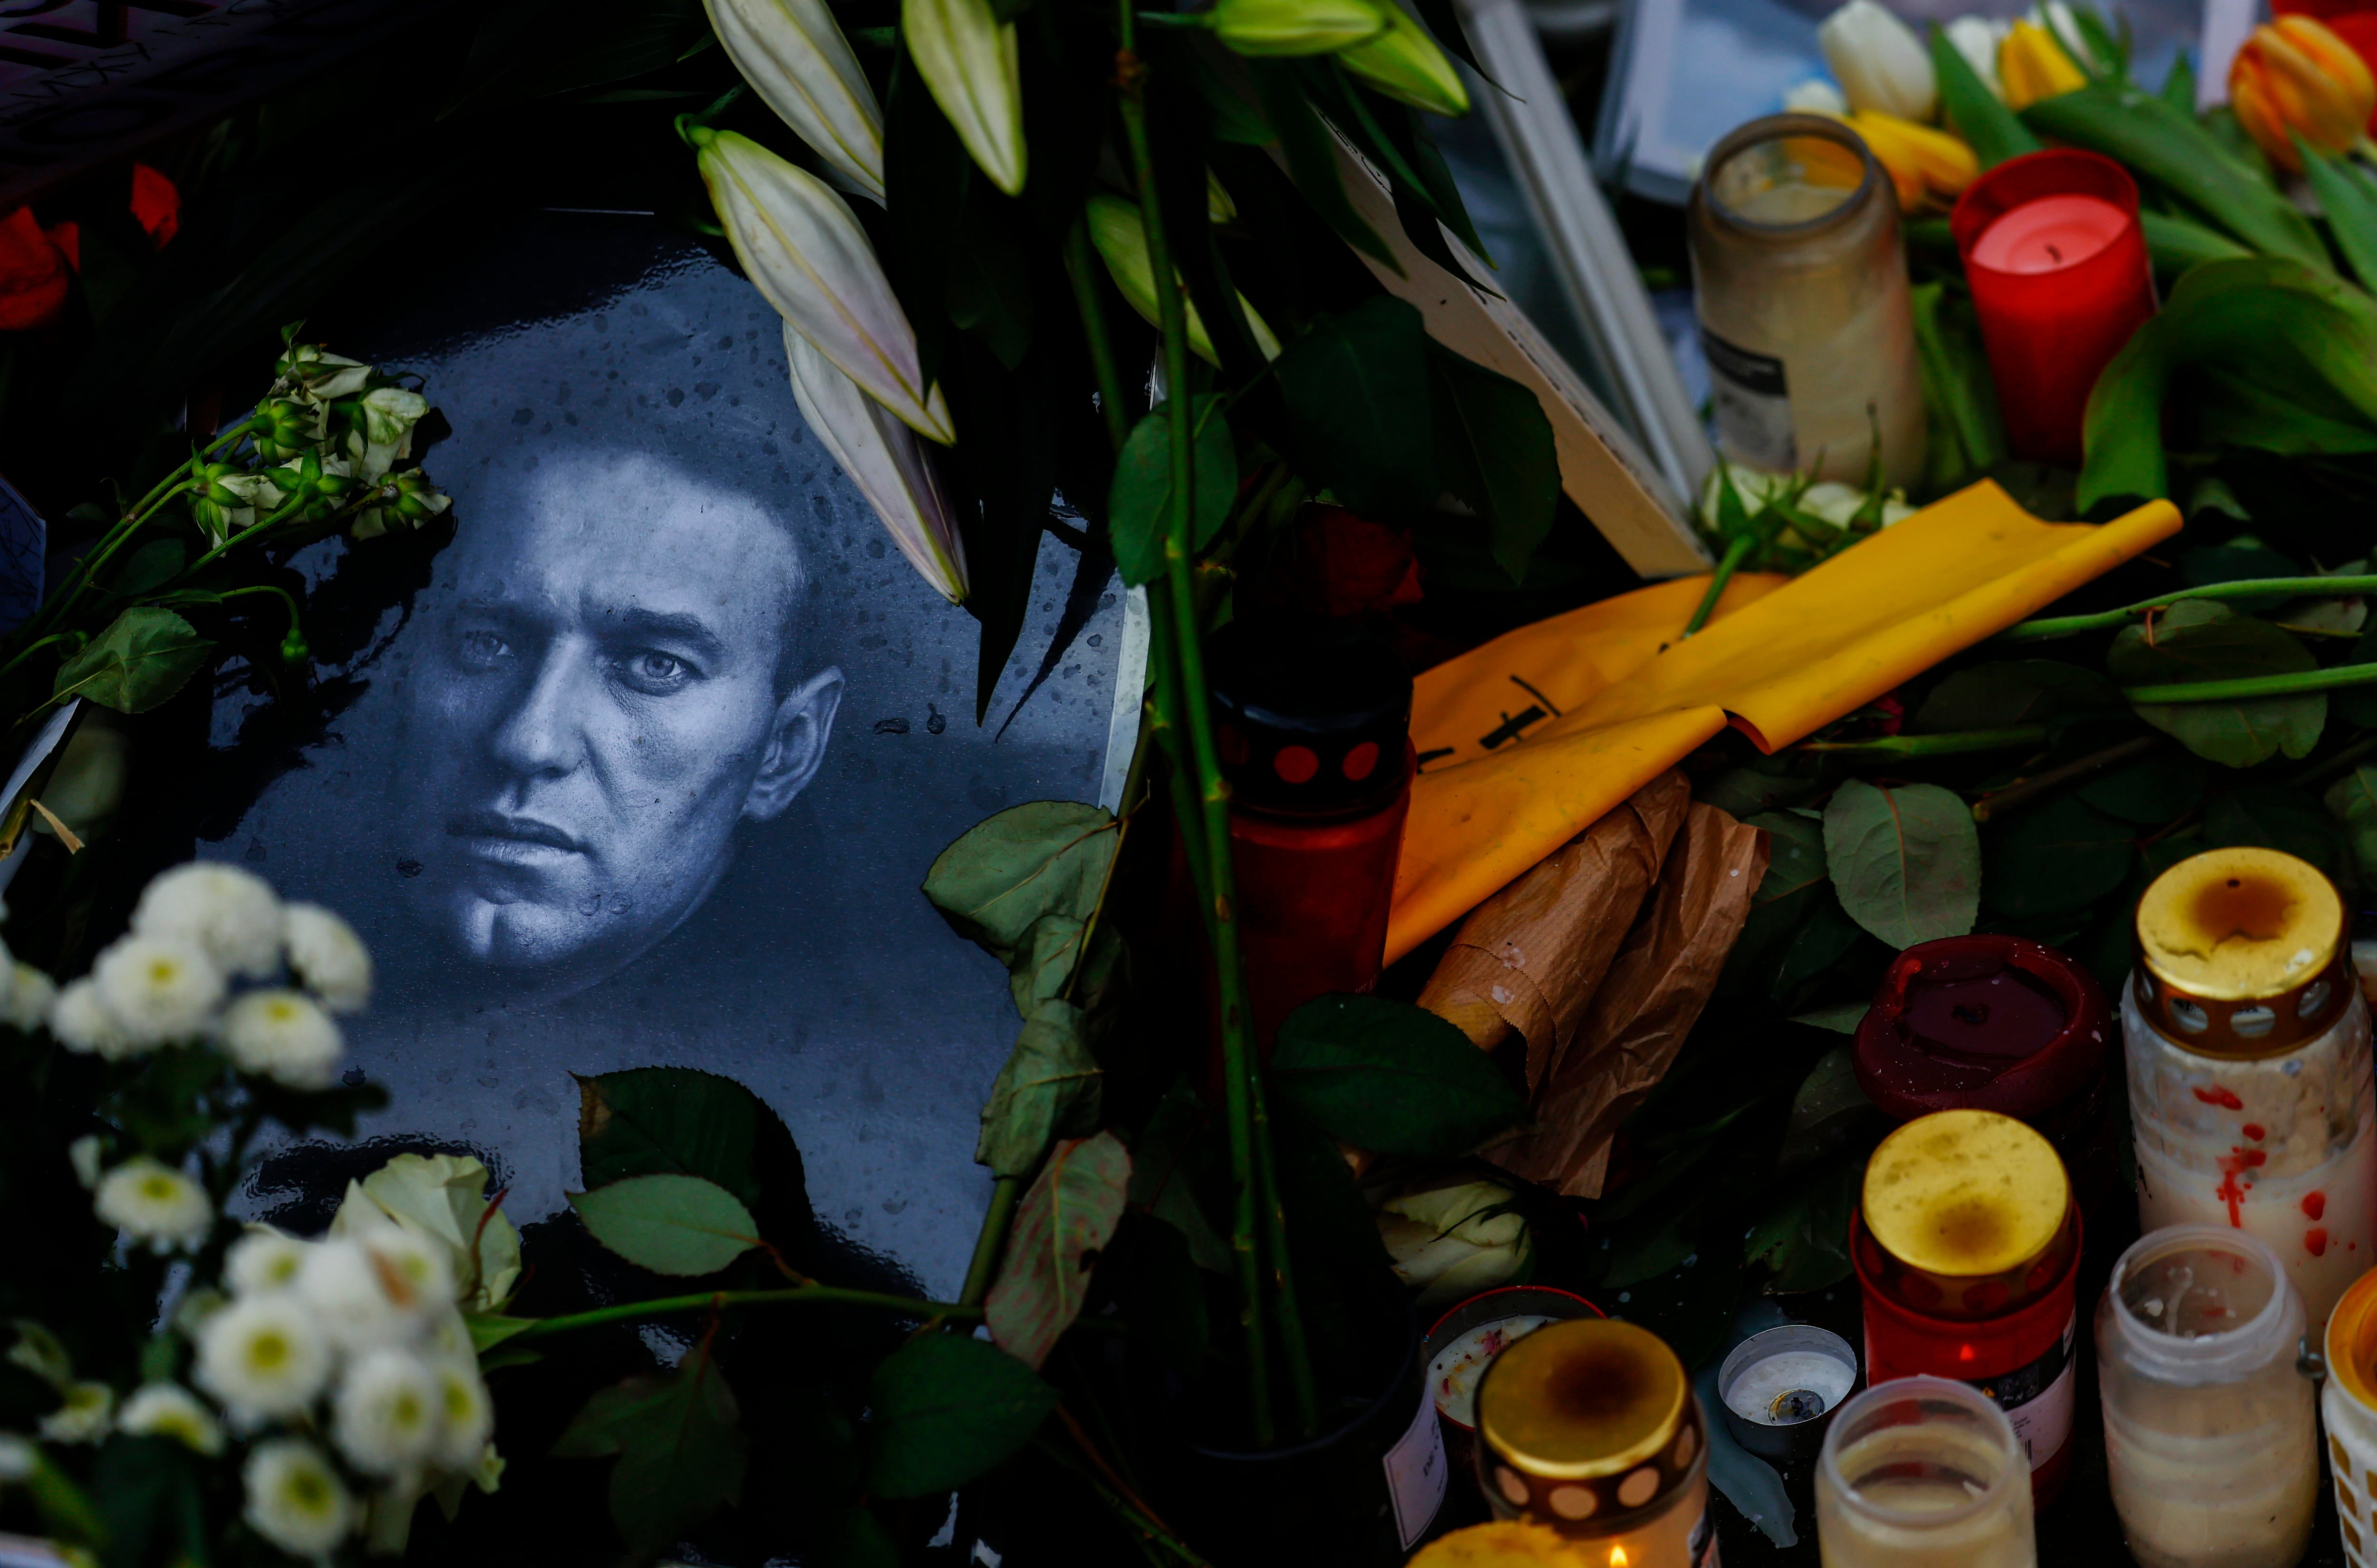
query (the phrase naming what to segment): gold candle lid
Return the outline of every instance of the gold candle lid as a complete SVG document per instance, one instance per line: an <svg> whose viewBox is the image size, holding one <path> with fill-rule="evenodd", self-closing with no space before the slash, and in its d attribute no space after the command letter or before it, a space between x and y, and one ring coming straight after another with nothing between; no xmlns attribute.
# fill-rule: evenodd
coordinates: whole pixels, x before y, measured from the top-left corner
<svg viewBox="0 0 2377 1568"><path fill-rule="evenodd" d="M2348 989L2342 969L2346 921L2343 903L2330 880L2308 862L2276 850L2240 846L2205 851L2168 869L2149 886L2137 909L2137 931L2143 971L2136 999L2162 1035L2192 1052L2247 1058L2276 1054L2327 1027Z"/></svg>
<svg viewBox="0 0 2377 1568"><path fill-rule="evenodd" d="M1688 1377L1677 1355L1657 1336L1636 1325L1612 1320L1583 1319L1546 1325L1510 1345L1494 1359L1477 1392L1478 1433L1501 1459L1536 1477L1584 1480L1619 1474L1653 1457L1674 1440L1690 1400Z"/></svg>
<svg viewBox="0 0 2377 1568"><path fill-rule="evenodd" d="M1927 1275L1953 1281L2002 1275L2022 1269L2051 1246L2062 1231L2071 1203L2069 1180L2061 1161L2046 1138L2018 1119L1986 1110L1953 1109L1917 1118L1887 1136L1868 1161L1860 1212L1866 1230L1891 1257Z"/></svg>

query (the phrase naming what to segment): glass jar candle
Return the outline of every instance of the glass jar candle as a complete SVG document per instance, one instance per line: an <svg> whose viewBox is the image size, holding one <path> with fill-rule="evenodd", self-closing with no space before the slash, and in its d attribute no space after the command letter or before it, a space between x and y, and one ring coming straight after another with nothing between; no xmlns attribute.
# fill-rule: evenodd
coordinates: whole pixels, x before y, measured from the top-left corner
<svg viewBox="0 0 2377 1568"><path fill-rule="evenodd" d="M2030 1488L2043 1505L2053 1501L2068 1470L2076 1382L2073 1360L2081 1224L2062 1163L2043 1136L2019 1120L1989 1111L1952 1109L1912 1120L1884 1138L1868 1163L1858 1212L1851 1219L1851 1254L1863 1299L1867 1380L1873 1385L1920 1373L1965 1382L2004 1410L2033 1473Z"/></svg>
<svg viewBox="0 0 2377 1568"><path fill-rule="evenodd" d="M2369 1568L2377 1559L2377 1272L2364 1275L2350 1287L2331 1315L2324 1335L2325 1384L2321 1400L2342 1541L2350 1568Z"/></svg>
<svg viewBox="0 0 2377 1568"><path fill-rule="evenodd" d="M1689 197L1687 219L1696 305L1721 445L1728 458L1750 466L1863 484L1878 433L1886 484L1908 485L1924 471L1927 435L1908 281L1893 186L1854 130L1840 121L1803 114L1780 114L1742 125L1714 145Z"/></svg>
<svg viewBox="0 0 2377 1568"><path fill-rule="evenodd" d="M2343 905L2333 885L2307 862L2271 849L2237 847L2209 851L2175 865L2149 886L2137 909L2139 965L2123 995L2121 1014L2144 1231L2180 1223L2222 1224L2259 1237L2283 1260L2316 1335L2347 1287L2372 1263L2372 1208L2377 1208L2377 1098L2372 1098L2370 1014L2347 963Z"/></svg>
<svg viewBox="0 0 2377 1568"><path fill-rule="evenodd" d="M2311 1382L2297 1370L2305 1312L2280 1261L2264 1242L2229 1227L2190 1225L2158 1229L2132 1245L2116 1263L2096 1319L2099 1387L2111 1492L2132 1554L2142 1568L2291 1568L2306 1550L2316 1511L2319 1466Z"/></svg>
<svg viewBox="0 0 2377 1568"><path fill-rule="evenodd" d="M2031 1568L2037 1563L2029 1470L2011 1424L1999 1406L1965 1383L1919 1375L1869 1388L1844 1406L1825 1439L1817 1472L1817 1521L1823 1568Z"/></svg>
<svg viewBox="0 0 2377 1568"><path fill-rule="evenodd" d="M1706 1513L1706 1445L1703 1416L1681 1362L1665 1343L1640 1326L1615 1321L1586 1319L1547 1324L1508 1345L1490 1363L1476 1393L1477 1458L1482 1489L1497 1516L1544 1524L1579 1544L1581 1561L1594 1568L1715 1568L1716 1544Z"/></svg>

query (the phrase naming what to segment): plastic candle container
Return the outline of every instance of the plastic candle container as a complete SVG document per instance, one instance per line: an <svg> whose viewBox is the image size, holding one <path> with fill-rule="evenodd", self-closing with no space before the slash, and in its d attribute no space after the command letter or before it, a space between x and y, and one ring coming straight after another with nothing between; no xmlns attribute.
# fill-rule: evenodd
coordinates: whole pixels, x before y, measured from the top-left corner
<svg viewBox="0 0 2377 1568"><path fill-rule="evenodd" d="M2321 1402L2327 1439L2327 1454L2346 1555L2352 1568L2371 1568L2377 1527L2377 1273L2364 1274L2347 1291L2330 1317L2323 1342L2327 1376Z"/></svg>
<svg viewBox="0 0 2377 1568"><path fill-rule="evenodd" d="M2291 1568L2307 1548L2316 1511L2320 1461L2315 1430L2313 1384L2297 1370L2304 1311L2278 1258L2261 1240L2225 1227L2179 1226L2155 1232L2135 1242L2117 1262L2096 1320L2099 1382L2111 1492L2132 1555L2143 1568Z"/></svg>
<svg viewBox="0 0 2377 1568"><path fill-rule="evenodd" d="M1490 1364L1475 1395L1480 1484L1497 1517L1523 1519L1551 1527L1577 1543L1590 1568L1714 1568L1717 1548L1707 1513L1705 1420L1680 1360L1661 1339L1636 1325L1596 1318L1550 1323L1509 1345Z"/></svg>
<svg viewBox="0 0 2377 1568"><path fill-rule="evenodd" d="M1977 179L1958 200L1949 221L1972 291L2011 451L2018 458L2077 466L2082 456L2083 418L2088 397L2105 365L2156 307L2135 184L2119 163L2092 152L2053 149L2005 161Z"/></svg>
<svg viewBox="0 0 2377 1568"><path fill-rule="evenodd" d="M1737 127L1713 148L1686 208L1695 297L1721 444L1729 459L1758 468L1863 484L1878 427L1887 484L1911 485L1924 470L1927 434L1908 281L1893 188L1856 133L1844 123L1818 116L1783 114Z"/></svg>
<svg viewBox="0 0 2377 1568"><path fill-rule="evenodd" d="M1973 1387L2004 1411L2033 1474L2029 1488L2044 1504L2054 1499L2068 1470L2076 1381L2072 1357L2081 1226L2063 1166L2044 1137L2020 1121L1986 1110L1952 1110L1912 1120L1885 1138L1868 1163L1859 1210L1851 1222L1851 1251L1864 1306L1867 1381L1873 1386L1914 1375L1948 1376Z"/></svg>
<svg viewBox="0 0 2377 1568"><path fill-rule="evenodd" d="M2345 960L2344 909L2333 885L2308 863L2274 850L2239 847L2209 851L2171 867L2146 890L2136 915L2140 964L2122 997L2122 1017L2143 1230L2178 1224L2222 1224L2257 1236L2284 1262L2316 1335L2345 1289L2372 1263L2372 1208L2377 1208L2377 1099L2372 1099L2370 1013Z"/></svg>
<svg viewBox="0 0 2377 1568"><path fill-rule="evenodd" d="M1910 1377L1868 1389L1843 1406L1824 1442L1817 1475L1817 1518L1823 1568L2031 1568L2037 1562L2029 1473L2012 1426L1997 1405L1966 1384L1932 1377Z"/></svg>

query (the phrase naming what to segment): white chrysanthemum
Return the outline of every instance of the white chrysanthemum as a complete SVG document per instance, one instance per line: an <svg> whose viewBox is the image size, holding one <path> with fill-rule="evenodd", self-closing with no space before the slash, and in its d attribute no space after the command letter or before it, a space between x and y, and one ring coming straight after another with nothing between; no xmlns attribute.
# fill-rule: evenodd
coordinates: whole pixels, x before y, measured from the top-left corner
<svg viewBox="0 0 2377 1568"><path fill-rule="evenodd" d="M125 1403L116 1425L126 1434L164 1436L175 1439L200 1454L211 1456L221 1454L225 1442L221 1426L209 1407L195 1395L175 1383L161 1382L143 1386Z"/></svg>
<svg viewBox="0 0 2377 1568"><path fill-rule="evenodd" d="M331 1237L309 1246L296 1289L313 1321L332 1342L351 1351L413 1341L426 1323L425 1303L400 1271L353 1238Z"/></svg>
<svg viewBox="0 0 2377 1568"><path fill-rule="evenodd" d="M340 1453L358 1468L371 1474L388 1476L416 1474L438 1446L447 1394L427 1362L409 1350L386 1347L364 1352L350 1364L334 1400L334 1434Z"/></svg>
<svg viewBox="0 0 2377 1568"><path fill-rule="evenodd" d="M195 1248L204 1240L214 1220L213 1207L204 1190L189 1176L146 1156L137 1156L108 1172L100 1181L93 1199L97 1217L162 1252L177 1247Z"/></svg>
<svg viewBox="0 0 2377 1568"><path fill-rule="evenodd" d="M303 1301L290 1293L243 1298L208 1319L199 1330L196 1381L242 1421L301 1412L319 1394L330 1371L332 1349Z"/></svg>
<svg viewBox="0 0 2377 1568"><path fill-rule="evenodd" d="M198 1038L205 1035L226 989L222 974L197 944L182 938L134 934L120 940L101 952L90 976L102 1005L126 1038L137 1045L151 1045Z"/></svg>
<svg viewBox="0 0 2377 1568"><path fill-rule="evenodd" d="M437 1317L449 1311L456 1296L451 1265L445 1245L405 1226L388 1224L366 1227L352 1234L352 1239L365 1248L380 1267L383 1285L413 1320L417 1330L424 1329Z"/></svg>
<svg viewBox="0 0 2377 1568"><path fill-rule="evenodd" d="M116 1060L139 1054L152 1047L149 1042L134 1040L109 1013L92 979L86 977L73 981L60 991L50 1011L48 1022L52 1034L70 1050Z"/></svg>
<svg viewBox="0 0 2377 1568"><path fill-rule="evenodd" d="M452 1473L466 1473L480 1462L494 1430L493 1405L473 1358L467 1356L441 1358L431 1364L439 1396L441 1426L432 1458L438 1468Z"/></svg>
<svg viewBox="0 0 2377 1568"><path fill-rule="evenodd" d="M29 1032L39 1026L47 1016L57 997L59 989L50 976L30 964L15 959L6 962L5 986L0 986L0 1021L18 1030Z"/></svg>
<svg viewBox="0 0 2377 1568"><path fill-rule="evenodd" d="M312 1090L328 1088L334 1081L343 1045L339 1028L311 998L293 990L268 989L250 992L235 999L221 1016L218 1036L228 1057L244 1071L269 1077L289 1087Z"/></svg>
<svg viewBox="0 0 2377 1568"><path fill-rule="evenodd" d="M304 1267L308 1243L263 1225L252 1225L226 1253L223 1277L235 1295L243 1297L270 1293L294 1286Z"/></svg>
<svg viewBox="0 0 2377 1568"><path fill-rule="evenodd" d="M369 954L351 927L332 911L312 904L290 904L283 909L284 933L291 965L301 980L334 1012L353 1012L367 1005L375 976Z"/></svg>
<svg viewBox="0 0 2377 1568"><path fill-rule="evenodd" d="M282 913L277 895L261 879L234 866L204 861L186 864L160 875L144 890L130 924L135 934L189 942L200 948L221 971L249 978L267 978L279 969L281 956Z"/></svg>
<svg viewBox="0 0 2377 1568"><path fill-rule="evenodd" d="M100 1442L109 1432L114 1411L114 1394L107 1384L94 1382L78 1382L65 1388L62 1406L40 1419L39 1431L43 1440L63 1443Z"/></svg>
<svg viewBox="0 0 2377 1568"><path fill-rule="evenodd" d="M310 1443L296 1439L280 1439L259 1444L250 1454L244 1470L246 1496L245 1520L267 1541L295 1557L326 1560L352 1530L356 1514L352 1499L325 1456Z"/></svg>

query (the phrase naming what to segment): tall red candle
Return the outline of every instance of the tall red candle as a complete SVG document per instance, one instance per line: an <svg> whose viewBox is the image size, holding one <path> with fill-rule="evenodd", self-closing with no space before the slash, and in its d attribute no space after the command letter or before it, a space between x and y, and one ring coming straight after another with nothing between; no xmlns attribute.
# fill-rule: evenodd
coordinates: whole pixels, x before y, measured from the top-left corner
<svg viewBox="0 0 2377 1568"><path fill-rule="evenodd" d="M1959 198L1949 221L1971 287L2011 451L2019 458L2076 467L2082 459L2084 421L2087 400L2102 370L2156 306L2135 185L2127 172L2110 159L2078 150L2051 150L2012 159L1983 174Z"/></svg>

